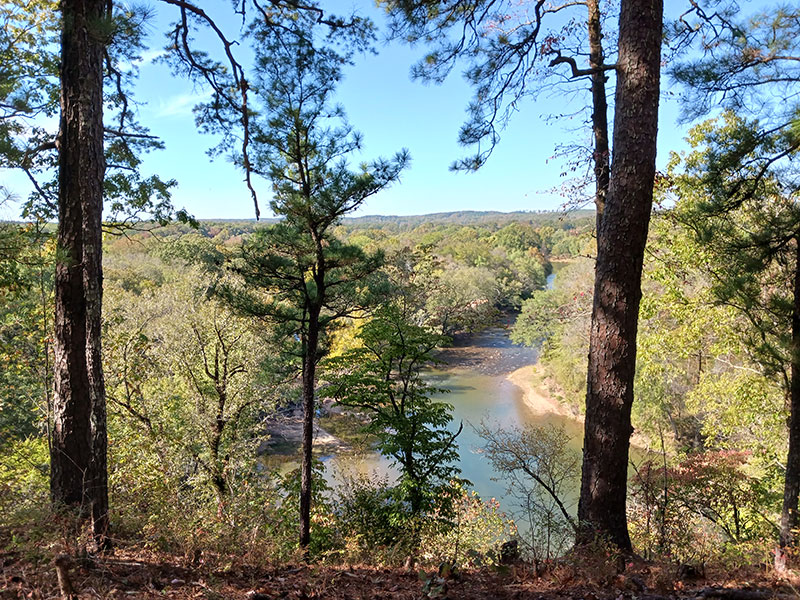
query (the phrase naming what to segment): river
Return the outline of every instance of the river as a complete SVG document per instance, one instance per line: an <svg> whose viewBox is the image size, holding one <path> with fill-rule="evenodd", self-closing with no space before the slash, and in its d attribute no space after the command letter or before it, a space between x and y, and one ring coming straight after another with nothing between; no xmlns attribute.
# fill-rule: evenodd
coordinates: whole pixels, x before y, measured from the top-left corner
<svg viewBox="0 0 800 600"><path fill-rule="evenodd" d="M573 418L532 408L525 400L525 391L510 381L509 376L518 369L535 364L539 350L511 344L507 324L455 341L454 346L443 351L441 357L446 363L443 367L432 372L433 384L451 391L440 398L453 406L453 420L450 427L454 431L463 423L462 433L457 437L461 475L472 483L471 487L484 499L497 498L503 510L510 511L514 508L506 494L505 483L496 480L497 475L488 460L481 452L483 442L474 429L482 420L500 428L523 427L527 425L540 426L551 424L562 426L573 441L573 451L580 452L583 429L582 423ZM328 480L335 484L338 472L374 472L394 478L398 473L390 465L388 460L376 453L362 455L331 455L324 458ZM575 499L577 489L570 496ZM552 274L548 283L552 284Z"/></svg>

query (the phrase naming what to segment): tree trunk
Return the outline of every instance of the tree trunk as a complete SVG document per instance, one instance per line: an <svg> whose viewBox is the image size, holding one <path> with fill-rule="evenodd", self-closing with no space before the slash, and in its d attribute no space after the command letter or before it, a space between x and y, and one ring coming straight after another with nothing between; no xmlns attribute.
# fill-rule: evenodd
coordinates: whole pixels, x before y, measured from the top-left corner
<svg viewBox="0 0 800 600"><path fill-rule="evenodd" d="M655 166L663 5L662 0L623 0L621 4L613 156L609 189L599 231L588 369L583 465L578 514L580 526L578 542L587 544L600 537L626 551L632 550L626 519L626 487L636 353L636 344L643 258L652 203Z"/></svg>
<svg viewBox="0 0 800 600"><path fill-rule="evenodd" d="M607 78L604 71L599 70L604 64L605 59L602 42L601 16L599 6L599 0L588 0L588 32L590 52L589 60L590 68L598 70L591 75L592 107L592 127L594 139L594 150L593 157L596 188L595 200L596 208L596 230L599 231L608 191L610 172L609 162L610 158L607 110L606 84Z"/></svg>
<svg viewBox="0 0 800 600"><path fill-rule="evenodd" d="M312 497L312 460L313 438L313 425L315 405L315 378L317 349L319 338L319 308L315 308L310 311L305 351L303 357L302 383L303 403L303 418L302 451L300 505L300 546L306 553L310 542L310 513Z"/></svg>
<svg viewBox="0 0 800 600"><path fill-rule="evenodd" d="M51 497L56 505L79 506L84 517L91 514L94 532L101 545L105 545L108 521L105 394L101 360L102 244L102 214L105 165L103 139L103 57L104 47L102 21L108 17L105 0L62 0L61 115L59 138L59 199L58 248L55 283L54 398L54 422L51 455Z"/></svg>
<svg viewBox="0 0 800 600"><path fill-rule="evenodd" d="M227 494L227 484L225 472L225 466L220 459L220 448L225 425L224 416L224 409L227 397L225 392L218 391L217 389L218 398L217 413L214 420L213 431L210 446L211 454L210 461L212 483L217 497L217 516L221 519L224 513L224 507Z"/></svg>
<svg viewBox="0 0 800 600"><path fill-rule="evenodd" d="M780 566L783 561L784 549L795 543L795 535L792 531L798 528L798 495L800 491L800 239L795 239L796 248L792 324L790 401L789 432L789 444L786 465L783 506L781 515L780 540L780 548L776 558L776 564Z"/></svg>

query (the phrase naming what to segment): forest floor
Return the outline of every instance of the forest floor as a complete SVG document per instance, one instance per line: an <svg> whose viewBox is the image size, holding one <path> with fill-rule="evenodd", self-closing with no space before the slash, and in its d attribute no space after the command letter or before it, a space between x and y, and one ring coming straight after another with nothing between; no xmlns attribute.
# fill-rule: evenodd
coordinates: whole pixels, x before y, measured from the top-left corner
<svg viewBox="0 0 800 600"><path fill-rule="evenodd" d="M579 568L566 562L538 575L532 565L522 563L502 569L463 570L443 579L425 571L358 566L285 565L258 569L228 565L220 568L192 564L181 557L119 549L110 555L70 562L68 577L76 598L137 598L287 600L355 600L366 599L407 600L427 598L459 600L521 599L542 600L692 600L717 598L721 600L787 600L799 598L800 577L793 571L790 576L779 577L770 570L754 568L712 572L688 580L679 580L675 567L662 567L642 562L629 564L624 574L617 575L584 561ZM0 599L49 599L62 597L53 559L34 561L20 553L0 550Z"/></svg>

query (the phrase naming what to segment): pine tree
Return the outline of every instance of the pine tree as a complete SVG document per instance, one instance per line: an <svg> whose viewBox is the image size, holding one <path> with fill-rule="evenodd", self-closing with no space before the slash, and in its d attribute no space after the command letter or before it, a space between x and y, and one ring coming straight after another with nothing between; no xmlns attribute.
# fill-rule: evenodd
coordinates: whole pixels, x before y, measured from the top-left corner
<svg viewBox="0 0 800 600"><path fill-rule="evenodd" d="M643 261L653 197L658 113L663 5L661 0L623 0L620 11L619 47L611 177L604 212L599 229L589 353L583 462L578 517L580 524L579 542L592 542L599 534L626 552L631 550L626 511L627 473L630 439L632 432L631 415L636 357L636 342Z"/></svg>
<svg viewBox="0 0 800 600"><path fill-rule="evenodd" d="M366 199L396 181L409 159L404 151L390 160L379 159L353 172L346 160L360 145L361 139L346 122L342 109L333 105L332 96L354 48L348 44L341 50L315 45L316 19L301 16L290 29L279 33L264 24L254 29L257 77L251 90L264 109L253 126L251 170L272 182L274 197L270 207L283 221L257 232L245 243L233 269L242 278L243 288L223 290L224 296L243 313L274 322L284 340L286 351L298 361L302 383L303 427L300 508L300 547L307 549L310 539L310 510L312 494L312 451L317 365L324 354L326 338L335 322L363 308L370 295L367 281L383 261L380 254L368 255L356 247L343 244L333 236L333 229L342 217L359 208ZM241 155L235 158L244 166Z"/></svg>

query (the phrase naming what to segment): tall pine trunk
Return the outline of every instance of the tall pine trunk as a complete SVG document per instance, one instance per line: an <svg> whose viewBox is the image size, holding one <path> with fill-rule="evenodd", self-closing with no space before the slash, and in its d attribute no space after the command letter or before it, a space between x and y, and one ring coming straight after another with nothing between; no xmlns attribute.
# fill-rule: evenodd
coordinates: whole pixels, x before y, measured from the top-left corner
<svg viewBox="0 0 800 600"><path fill-rule="evenodd" d="M623 0L620 9L616 102L613 141L613 156L609 188L599 229L588 370L583 464L578 514L580 525L578 543L588 543L599 537L626 551L631 551L626 515L627 474L636 354L636 344L643 258L652 203L655 166L663 6L662 0Z"/></svg>
<svg viewBox="0 0 800 600"><path fill-rule="evenodd" d="M103 55L108 3L104 0L62 0L61 111L59 138L59 199L58 248L55 283L54 396L54 423L51 450L51 493L53 504L80 507L82 515L91 517L96 538L104 546L108 527L105 394L101 360L102 248L102 215L105 166L103 139Z"/></svg>
<svg viewBox="0 0 800 600"><path fill-rule="evenodd" d="M796 535L795 531L798 527L798 496L800 492L800 235L795 240L796 250L793 298L791 360L790 404L789 431L789 443L786 467L783 504L780 527L780 549L776 557L776 565L781 566L784 554L783 549L794 544Z"/></svg>
<svg viewBox="0 0 800 600"><path fill-rule="evenodd" d="M317 355L320 329L319 320L320 309L316 306L310 310L308 328L303 357L302 383L303 405L303 421L301 475L300 506L300 546L306 553L310 542L310 515L312 499L312 461L313 439L313 425L315 406L315 387Z"/></svg>

